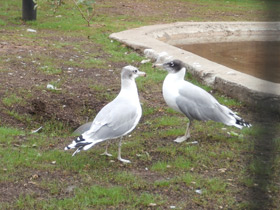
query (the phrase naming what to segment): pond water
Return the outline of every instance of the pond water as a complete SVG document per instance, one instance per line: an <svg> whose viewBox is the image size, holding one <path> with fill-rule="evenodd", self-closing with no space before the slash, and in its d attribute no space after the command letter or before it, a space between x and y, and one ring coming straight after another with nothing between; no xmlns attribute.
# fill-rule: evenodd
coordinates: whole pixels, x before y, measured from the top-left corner
<svg viewBox="0 0 280 210"><path fill-rule="evenodd" d="M232 42L210 43L179 45L175 46L198 55L212 61L223 65L236 70L256 77L262 79L270 81L276 83L280 83L280 41L245 41L241 42Z"/></svg>

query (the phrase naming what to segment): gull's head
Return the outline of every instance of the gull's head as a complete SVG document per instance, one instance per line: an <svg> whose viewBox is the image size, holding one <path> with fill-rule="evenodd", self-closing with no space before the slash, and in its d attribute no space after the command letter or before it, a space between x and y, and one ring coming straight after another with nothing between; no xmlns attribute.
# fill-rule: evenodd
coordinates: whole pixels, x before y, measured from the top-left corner
<svg viewBox="0 0 280 210"><path fill-rule="evenodd" d="M179 60L174 60L167 62L162 65L163 69L165 69L165 70L169 72L167 73L176 73L180 72L183 68L185 68L184 64Z"/></svg>
<svg viewBox="0 0 280 210"><path fill-rule="evenodd" d="M124 79L134 79L138 77L139 76L144 76L145 78L146 74L147 73L139 71L139 69L133 66L129 66L131 65L123 67L121 74L121 78Z"/></svg>

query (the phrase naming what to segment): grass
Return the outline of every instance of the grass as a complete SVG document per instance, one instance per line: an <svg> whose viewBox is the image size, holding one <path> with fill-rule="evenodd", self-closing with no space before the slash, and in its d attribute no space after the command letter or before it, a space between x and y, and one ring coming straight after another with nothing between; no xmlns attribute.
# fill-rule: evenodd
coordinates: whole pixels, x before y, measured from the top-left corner
<svg viewBox="0 0 280 210"><path fill-rule="evenodd" d="M17 202L14 207L18 209L32 209L36 208L45 209L73 209L74 204L76 209L93 208L100 208L102 209L107 206L121 206L125 204L130 206L130 209L135 208L140 204L136 200L136 195L129 194L123 187L109 187L94 186L82 189L75 190L75 197L71 198L68 198L61 200L54 198L47 201L37 201L37 199L31 196L21 196ZM155 198L147 193L144 193L139 196L139 200L146 205L155 200ZM127 202L131 200L133 202Z"/></svg>
<svg viewBox="0 0 280 210"><path fill-rule="evenodd" d="M26 124L26 125L30 125L32 121L32 117L29 115L25 114L21 114L14 110L5 110L5 113L15 119Z"/></svg>
<svg viewBox="0 0 280 210"><path fill-rule="evenodd" d="M143 56L118 42L108 39L109 34L126 29L151 24L191 20L196 21L265 20L266 16L262 15L265 2L250 0L230 0L226 1L210 0L175 0L174 3L183 2L190 4L189 16L178 18L169 14L151 13L142 16L123 14L119 11L96 15L91 27L86 27L86 23L74 8L70 1L65 0L55 15L48 1L42 2L38 11L38 21L21 22L21 3L17 1L1 1L0 6L0 21L2 40L17 46L32 46L33 53L20 54L22 48L9 54L1 55L0 64L1 68L0 73L6 74L18 65L17 74L30 73L31 77L41 74L43 80L38 80L29 87L18 87L14 84L0 84L0 103L2 116L8 116L11 122L0 118L0 191L8 190L13 196L1 196L0 209L130 209L169 209L172 204L179 209L244 209L254 206L248 195L259 187L272 198L271 209L276 209L279 204L279 186L278 182L280 141L279 136L273 137L273 158L267 160L255 154L257 137L269 135L269 129L264 128L258 123L251 128L241 130L212 122L195 122L191 131L192 141L198 141L198 144L174 144L173 139L185 133L187 118L167 107L161 97L161 84L167 73L153 68L151 63L140 65ZM70 98L78 104L83 94L93 94L84 97L85 103L75 111L69 103L73 117L78 113L83 115L75 121L83 121L85 116L93 117L98 111L90 101L107 102L115 98L119 84L115 78L110 81L110 91L103 91L107 86L93 76L109 69L118 69L127 64L135 65L147 73L147 78L136 78L142 104L143 116L139 125L124 141L122 156L131 160L132 164L122 164L116 160L118 144L114 143L108 148L114 157L99 156L104 150L104 144L97 145L89 151L81 152L74 157L63 149L72 139L73 124L61 120L67 113L57 116L50 111L46 117L29 114L34 91L41 93L48 93L50 97L60 95L62 100ZM213 92L218 101L234 109L241 110L243 115L248 110L243 103ZM114 3L98 2L97 9L117 9ZM201 84L188 73L186 79L210 92L211 88ZM74 74L80 69L93 71L92 77L84 78L83 72ZM61 91L46 91L46 83L62 89ZM83 84L82 92L72 92L72 85ZM258 179L258 175L269 177L268 183ZM43 126L39 133L30 133L39 126ZM37 33L27 33L26 28L36 29ZM279 11L278 3L274 1L275 11ZM125 14L126 0L122 9ZM274 126L279 130L279 122ZM216 15L223 12L228 15ZM119 73L113 72L113 78ZM201 189L201 195L195 191ZM13 127L14 121L19 124Z"/></svg>
<svg viewBox="0 0 280 210"><path fill-rule="evenodd" d="M42 66L40 69L41 72L42 70L45 74L50 75L57 74L61 74L62 73L61 69L59 69L49 66Z"/></svg>
<svg viewBox="0 0 280 210"><path fill-rule="evenodd" d="M10 107L15 104L18 104L24 102L24 101L20 96L19 98L16 94L12 94L8 96L3 98L2 101L2 103L6 106Z"/></svg>
<svg viewBox="0 0 280 210"><path fill-rule="evenodd" d="M94 58L90 58L86 60L85 61L86 66L91 67L89 66L94 66L99 67L99 68L104 66L106 63L105 61L100 59Z"/></svg>
<svg viewBox="0 0 280 210"><path fill-rule="evenodd" d="M123 172L118 172L114 178L114 183L115 181L118 185L122 185L127 186L127 185L131 186L132 189L137 189L146 188L148 184L147 182L140 177L136 176L136 175L129 172L123 171L125 172L121 171Z"/></svg>

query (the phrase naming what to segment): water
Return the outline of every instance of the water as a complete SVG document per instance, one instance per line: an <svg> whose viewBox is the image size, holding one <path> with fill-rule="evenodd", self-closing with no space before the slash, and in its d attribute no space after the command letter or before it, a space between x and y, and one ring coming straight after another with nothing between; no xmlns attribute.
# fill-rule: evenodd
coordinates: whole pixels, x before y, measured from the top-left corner
<svg viewBox="0 0 280 210"><path fill-rule="evenodd" d="M177 47L193 53L210 60L228 67L236 70L256 77L262 79L277 83L280 83L280 41L250 41L246 42L233 42L211 43L196 44L184 45L178 45Z"/></svg>

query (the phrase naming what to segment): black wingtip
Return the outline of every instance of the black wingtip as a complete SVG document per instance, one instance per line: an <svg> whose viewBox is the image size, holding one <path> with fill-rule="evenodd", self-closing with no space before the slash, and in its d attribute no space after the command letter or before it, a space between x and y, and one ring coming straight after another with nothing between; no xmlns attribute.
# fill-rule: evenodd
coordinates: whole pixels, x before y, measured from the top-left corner
<svg viewBox="0 0 280 210"><path fill-rule="evenodd" d="M242 119L238 120L237 118L236 120L236 124L237 124L244 127L248 127L248 128L253 126L251 124L247 122Z"/></svg>

